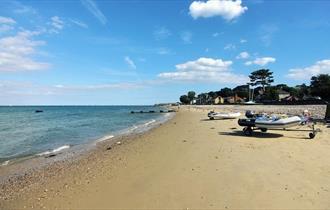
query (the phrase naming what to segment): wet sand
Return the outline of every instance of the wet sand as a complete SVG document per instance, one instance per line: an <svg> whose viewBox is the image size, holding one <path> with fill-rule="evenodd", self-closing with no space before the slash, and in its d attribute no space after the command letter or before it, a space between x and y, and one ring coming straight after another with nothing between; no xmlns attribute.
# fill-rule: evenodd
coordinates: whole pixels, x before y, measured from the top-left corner
<svg viewBox="0 0 330 210"><path fill-rule="evenodd" d="M247 137L242 134L242 128L237 125L237 120L217 120L211 121L206 119L207 109L203 109L191 107L182 107L173 119L152 131L121 140L121 144L110 146L105 142L85 157L69 162L58 163L56 170L51 167L46 170L38 172L38 178L19 189L12 189L13 193L8 198L0 200L0 208L41 208L54 209L58 208L75 209L188 209L235 209L240 208L249 209L264 208L319 209L330 209L330 129L323 125L317 125L322 131L312 141L308 137L308 132L270 131L266 133L256 132L253 137ZM52 172L50 177L47 172Z"/></svg>

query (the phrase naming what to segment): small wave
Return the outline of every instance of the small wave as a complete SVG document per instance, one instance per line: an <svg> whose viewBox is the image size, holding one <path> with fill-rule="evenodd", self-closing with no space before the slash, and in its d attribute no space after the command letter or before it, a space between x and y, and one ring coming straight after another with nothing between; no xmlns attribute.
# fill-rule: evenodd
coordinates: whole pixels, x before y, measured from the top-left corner
<svg viewBox="0 0 330 210"><path fill-rule="evenodd" d="M147 126L157 121L153 119L149 121L144 124L144 126Z"/></svg>
<svg viewBox="0 0 330 210"><path fill-rule="evenodd" d="M115 136L112 135L109 135L105 136L97 140L97 142L101 142L112 138Z"/></svg>
<svg viewBox="0 0 330 210"><path fill-rule="evenodd" d="M10 161L8 160L6 161L4 161L1 165L1 166L5 166L9 164Z"/></svg>
<svg viewBox="0 0 330 210"><path fill-rule="evenodd" d="M50 151L49 150L42 153L37 154L38 156L42 156L52 154L57 153L63 150L71 148L70 147L70 145L64 145L62 146L57 148Z"/></svg>

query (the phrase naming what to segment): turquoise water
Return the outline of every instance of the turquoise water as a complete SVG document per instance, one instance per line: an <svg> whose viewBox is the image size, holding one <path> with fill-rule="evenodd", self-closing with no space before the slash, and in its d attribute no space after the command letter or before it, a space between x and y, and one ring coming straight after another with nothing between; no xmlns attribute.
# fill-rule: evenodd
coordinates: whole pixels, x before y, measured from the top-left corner
<svg viewBox="0 0 330 210"><path fill-rule="evenodd" d="M8 162L8 160L15 159L38 154L45 154L74 146L88 143L106 136L116 135L120 132L132 128L143 125L148 125L163 118L165 114L158 113L148 114L131 114L130 111L135 110L141 111L160 110L156 107L146 106L37 106L15 106L11 107L0 107L0 164ZM35 110L44 110L40 113L36 113Z"/></svg>

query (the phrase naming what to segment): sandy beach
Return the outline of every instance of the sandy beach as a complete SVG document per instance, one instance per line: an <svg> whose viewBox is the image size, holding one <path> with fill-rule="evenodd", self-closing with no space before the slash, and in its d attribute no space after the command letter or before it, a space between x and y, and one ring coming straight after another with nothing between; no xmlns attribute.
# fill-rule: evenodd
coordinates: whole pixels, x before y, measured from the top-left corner
<svg viewBox="0 0 330 210"><path fill-rule="evenodd" d="M208 120L206 116L208 111L217 107L182 106L173 119L146 133L115 140L121 143L111 145L107 142L100 143L95 150L73 161L61 161L32 173L28 173L1 186L0 209L21 209L25 208L50 209L261 209L330 209L330 129L320 123L316 126L322 131L312 140L308 138L308 132L302 131L289 132L285 131L270 131L266 133L257 132L251 137L244 136L236 120ZM325 106L302 106L292 107L278 106L276 111L275 107L257 106L251 108L263 111L298 113L307 108L319 118L325 110ZM237 110L242 111L250 108L245 106L227 106L223 110Z"/></svg>

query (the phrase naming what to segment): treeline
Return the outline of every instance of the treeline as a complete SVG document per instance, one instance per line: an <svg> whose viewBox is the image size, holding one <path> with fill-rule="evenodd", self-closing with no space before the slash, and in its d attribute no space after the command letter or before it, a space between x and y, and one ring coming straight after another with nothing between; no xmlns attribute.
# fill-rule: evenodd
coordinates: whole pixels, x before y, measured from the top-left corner
<svg viewBox="0 0 330 210"><path fill-rule="evenodd" d="M231 101L226 98L234 98L234 101L239 100L239 102L244 101L253 101L262 103L263 102L281 101L288 100L286 101L311 100L322 100L329 101L330 97L330 74L320 74L320 75L311 77L310 85L303 84L294 86L292 87L285 84L271 85L274 82L273 77L273 73L268 69L261 69L251 73L249 77L250 78L250 82L246 84L237 86L234 88L223 87L220 90L197 94L193 91L190 91L185 95L180 96L180 102L183 104L216 104L215 99L219 97L224 99L223 103Z"/></svg>

